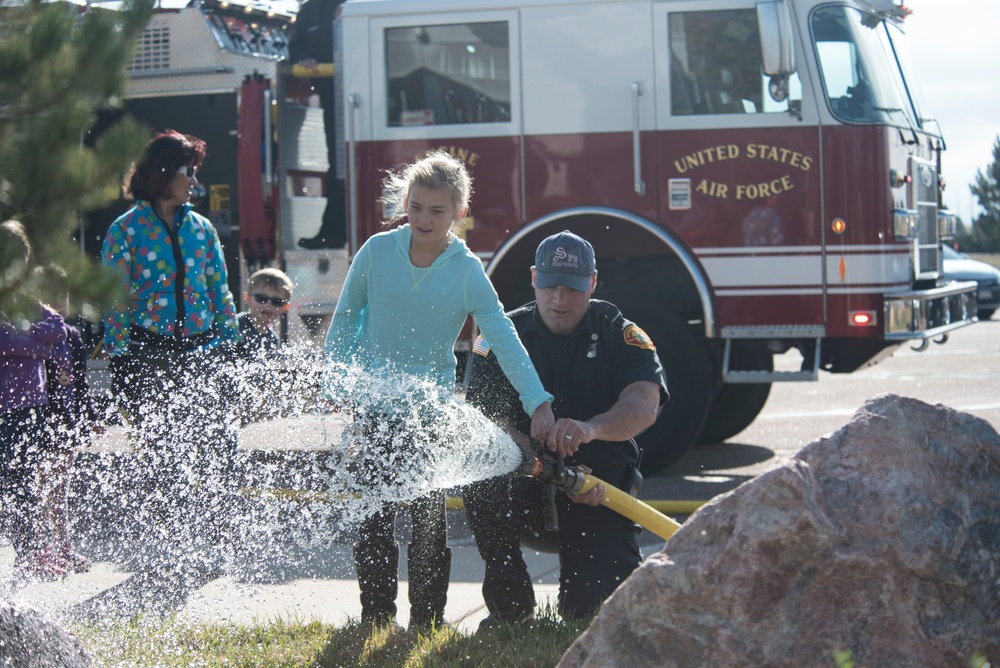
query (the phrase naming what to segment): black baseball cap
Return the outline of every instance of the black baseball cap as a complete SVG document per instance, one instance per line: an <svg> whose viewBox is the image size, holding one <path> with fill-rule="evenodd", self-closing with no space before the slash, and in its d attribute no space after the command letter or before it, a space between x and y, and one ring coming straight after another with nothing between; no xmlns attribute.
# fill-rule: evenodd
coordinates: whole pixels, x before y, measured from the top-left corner
<svg viewBox="0 0 1000 668"><path fill-rule="evenodd" d="M547 288L563 286L582 292L588 291L591 286L591 279L596 271L596 260L594 250L591 244L581 237L569 231L564 231L544 239L537 248L535 262L535 286L539 288Z"/></svg>

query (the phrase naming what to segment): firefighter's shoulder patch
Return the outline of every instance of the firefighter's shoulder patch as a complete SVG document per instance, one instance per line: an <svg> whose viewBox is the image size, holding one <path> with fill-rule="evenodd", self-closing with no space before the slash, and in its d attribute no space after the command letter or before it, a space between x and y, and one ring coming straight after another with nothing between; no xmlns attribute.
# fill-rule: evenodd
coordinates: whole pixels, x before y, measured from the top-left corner
<svg viewBox="0 0 1000 668"><path fill-rule="evenodd" d="M646 333L641 328L634 324L630 324L625 329L623 333L625 342L629 345L635 346L645 350L655 351L655 347L652 341Z"/></svg>

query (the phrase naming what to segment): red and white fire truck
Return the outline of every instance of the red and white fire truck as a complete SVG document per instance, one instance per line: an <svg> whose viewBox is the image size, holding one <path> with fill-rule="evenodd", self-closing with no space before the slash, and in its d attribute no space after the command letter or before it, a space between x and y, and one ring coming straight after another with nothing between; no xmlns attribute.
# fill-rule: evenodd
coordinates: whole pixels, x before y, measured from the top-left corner
<svg viewBox="0 0 1000 668"><path fill-rule="evenodd" d="M816 380L820 370L846 374L884 358L904 341L933 339L976 320L972 284L944 285L941 279L940 240L954 228L954 218L940 209L942 135L923 98L901 25L908 11L891 0L830 2L826 0L374 0L343 4L336 28L335 63L343 133L352 248L379 229L379 171L437 148L463 159L473 170L476 190L465 240L484 260L504 303L513 307L531 298L528 268L539 240L565 228L589 238L599 255L597 296L615 303L650 334L666 367L672 398L657 424L642 436L648 470L663 468L695 441L716 442L740 432L756 418L774 381ZM794 348L801 352L801 368L775 371L772 356Z"/></svg>
<svg viewBox="0 0 1000 668"><path fill-rule="evenodd" d="M381 226L380 181L384 171L433 150L445 150L466 162L475 178L475 194L463 237L484 262L505 306L514 307L533 298L528 275L539 240L567 228L589 239L598 253L598 297L613 302L650 334L666 367L672 397L657 423L640 437L647 473L665 468L695 442L719 442L745 429L762 409L773 382L817 380L819 372L849 373L879 361L907 342L945 341L949 331L975 322L975 285L943 282L940 240L953 232L955 217L941 209L943 136L922 95L903 29L908 10L891 0L351 0L337 14L333 60L341 148L337 169L347 183L349 244L345 251L297 251L294 240L319 224L316 210L305 221L297 210L322 166L304 169L293 156L303 152L302 118L290 68L276 67L271 83L276 111L262 170L277 166L263 195L278 238L276 257L302 286L288 326L301 319L321 336L351 254ZM775 368L775 355L798 350L802 363ZM248 213L235 213L241 227Z"/></svg>

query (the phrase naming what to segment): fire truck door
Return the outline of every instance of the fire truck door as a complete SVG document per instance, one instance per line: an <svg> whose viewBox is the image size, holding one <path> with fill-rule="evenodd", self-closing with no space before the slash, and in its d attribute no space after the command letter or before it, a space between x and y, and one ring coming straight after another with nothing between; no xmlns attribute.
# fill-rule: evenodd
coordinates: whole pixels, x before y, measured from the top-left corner
<svg viewBox="0 0 1000 668"><path fill-rule="evenodd" d="M717 323L721 328L767 325L818 325L824 322L823 284L824 280L818 130L814 103L803 103L803 88L798 73L792 73L784 87L763 73L761 43L755 4L746 0L707 0L654 5L654 32L656 43L656 149L660 167L658 219L693 249L707 272L717 307Z"/></svg>

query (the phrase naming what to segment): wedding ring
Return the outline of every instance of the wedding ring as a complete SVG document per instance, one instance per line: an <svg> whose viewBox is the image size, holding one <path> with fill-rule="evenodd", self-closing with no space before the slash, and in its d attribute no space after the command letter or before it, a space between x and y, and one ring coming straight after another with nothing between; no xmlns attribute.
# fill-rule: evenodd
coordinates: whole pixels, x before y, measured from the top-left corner
<svg viewBox="0 0 1000 668"><path fill-rule="evenodd" d="M565 434L564 438L567 440L571 440L572 436L569 434Z"/></svg>

